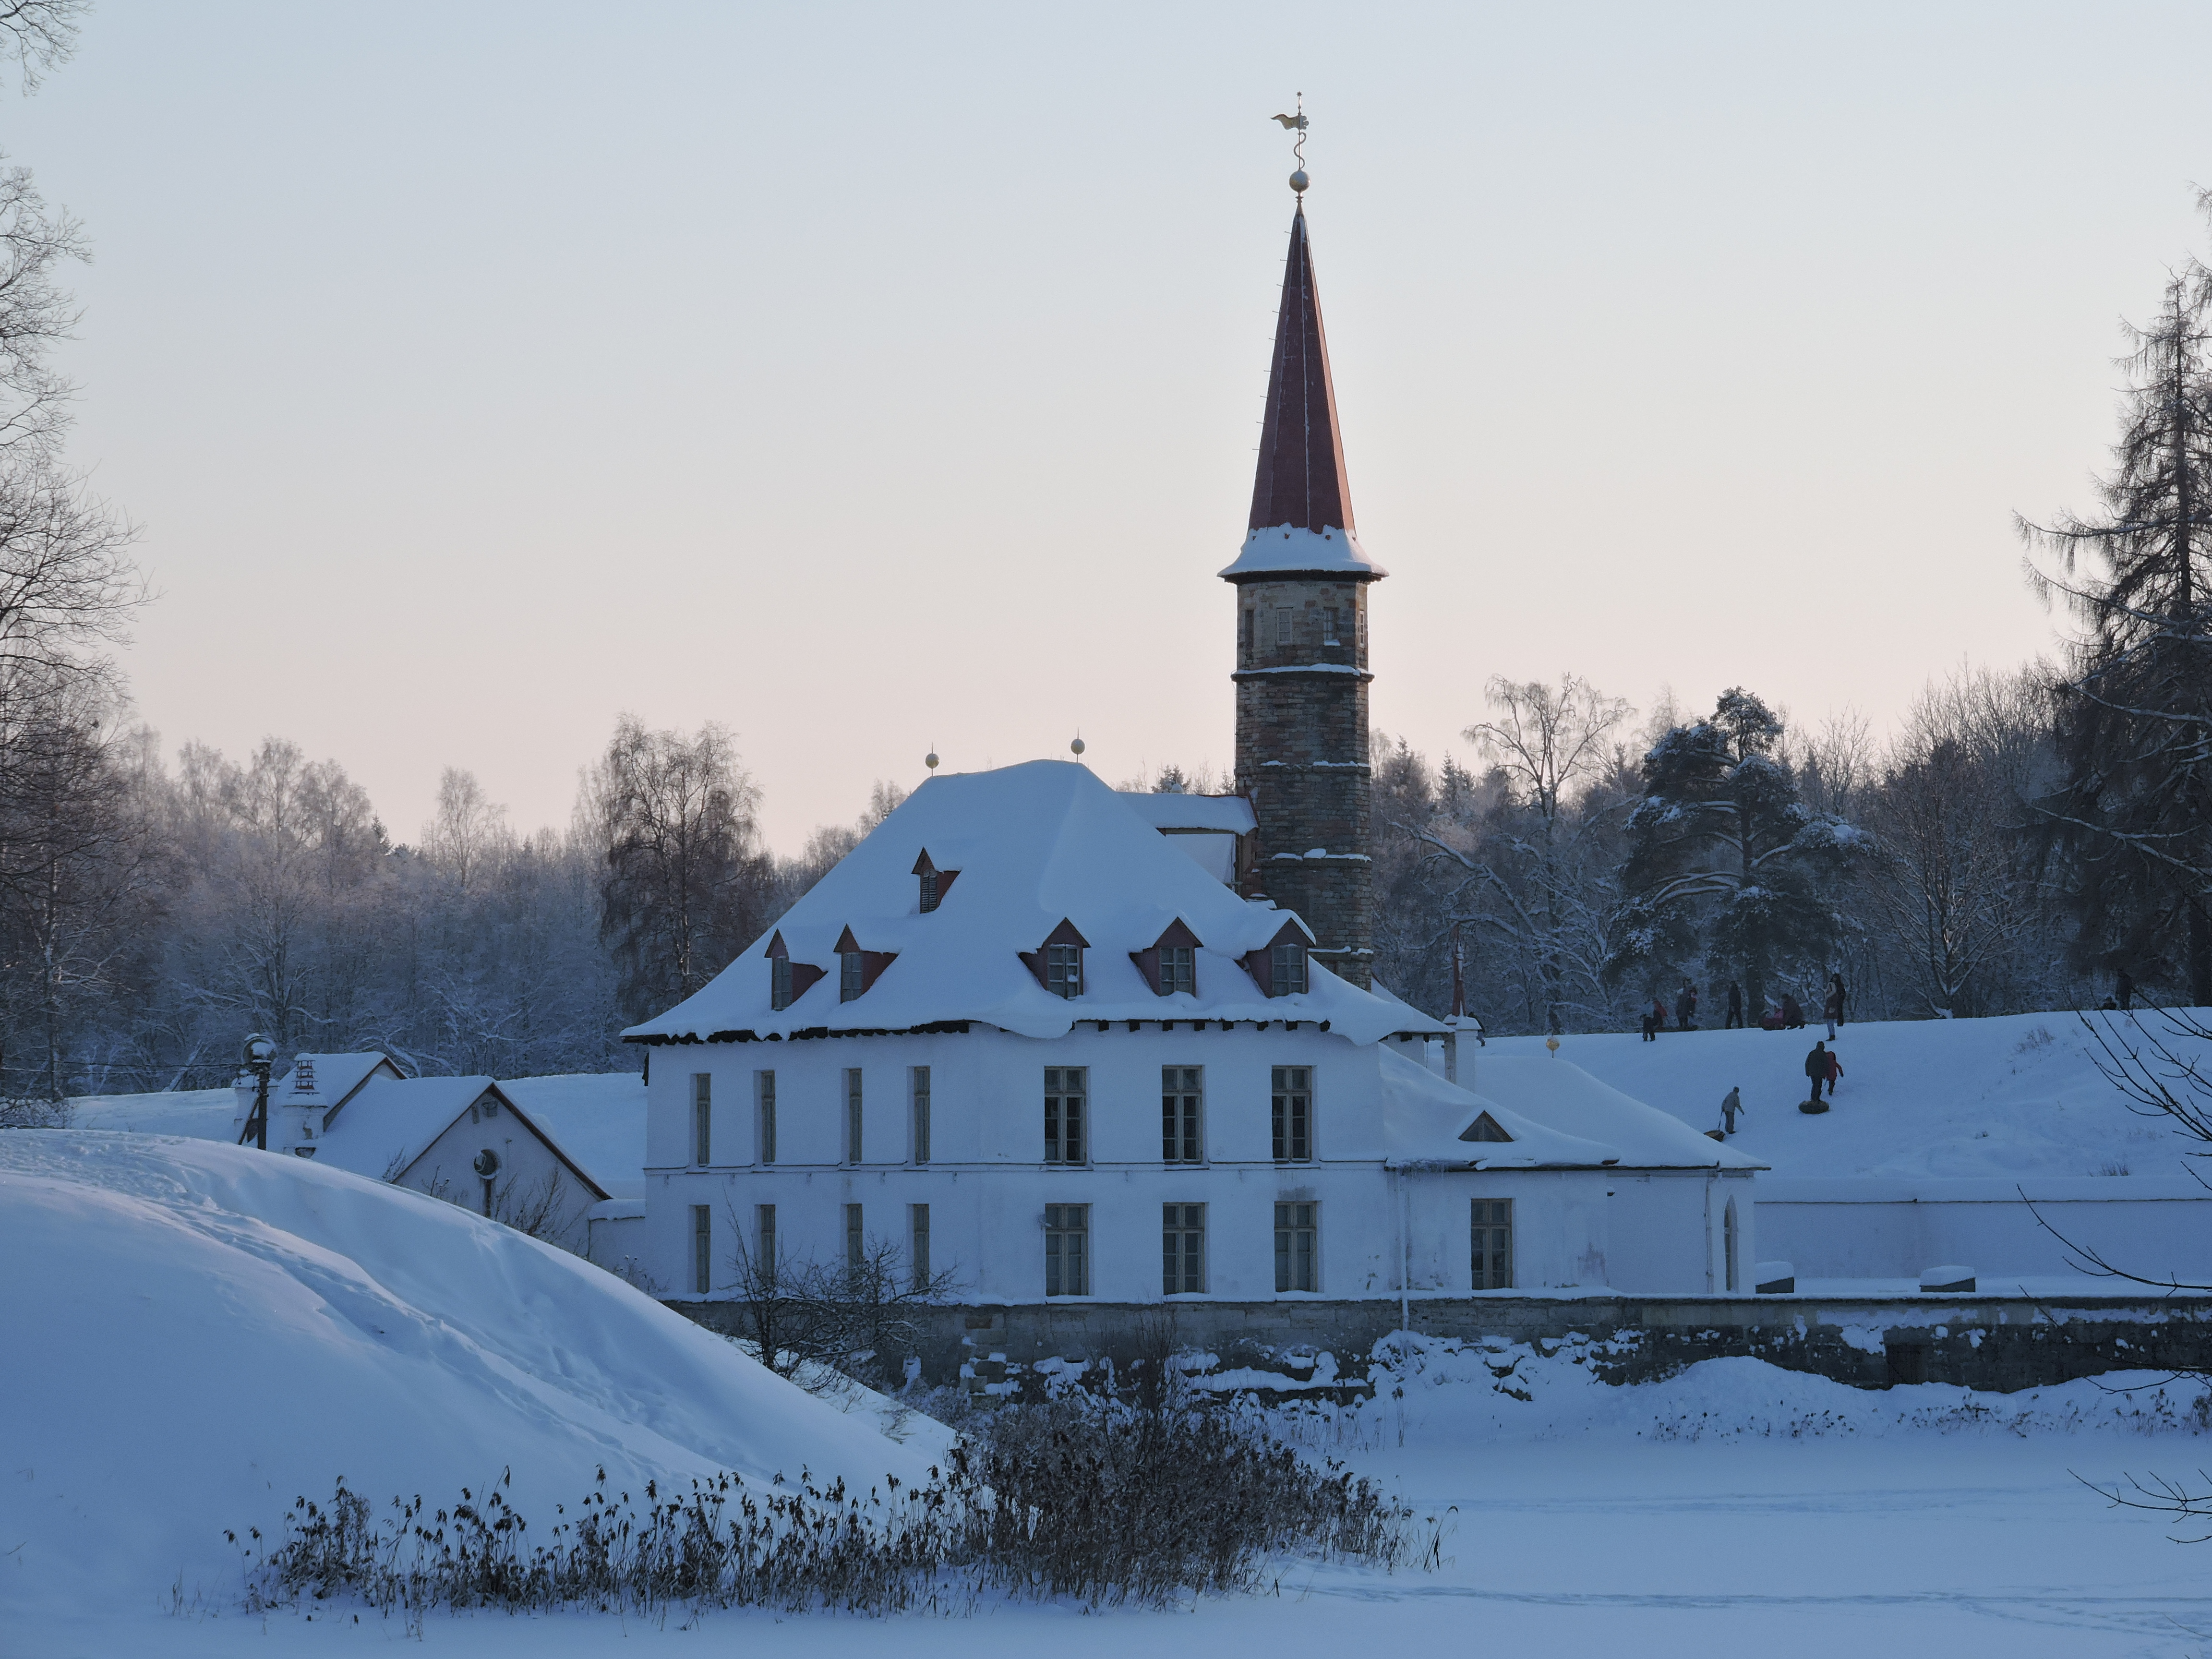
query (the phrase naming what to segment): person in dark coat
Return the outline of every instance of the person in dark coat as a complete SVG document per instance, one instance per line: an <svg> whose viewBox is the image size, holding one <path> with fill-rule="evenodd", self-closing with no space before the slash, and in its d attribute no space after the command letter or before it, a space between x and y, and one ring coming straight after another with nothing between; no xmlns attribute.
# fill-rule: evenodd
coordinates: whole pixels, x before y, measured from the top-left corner
<svg viewBox="0 0 2212 1659"><path fill-rule="evenodd" d="M1740 983L1731 981L1728 988L1728 1006L1725 1029L1742 1028L1745 1023L1742 991Z"/></svg>
<svg viewBox="0 0 2212 1659"><path fill-rule="evenodd" d="M1695 1018L1698 999L1694 986L1686 979L1677 997L1674 1010L1678 1029L1686 1031L1695 1029Z"/></svg>
<svg viewBox="0 0 2212 1659"><path fill-rule="evenodd" d="M1802 1006L1792 994L1785 993L1782 999L1781 1017L1784 1028L1791 1030L1802 1029L1807 1021Z"/></svg>
<svg viewBox="0 0 2212 1659"><path fill-rule="evenodd" d="M1809 1081L1810 1091L1809 1098L1815 1101L1820 1098L1822 1084L1828 1079L1829 1056L1824 1042L1817 1042L1806 1057L1803 1070Z"/></svg>
<svg viewBox="0 0 2212 1659"><path fill-rule="evenodd" d="M1832 976L1824 1010L1829 1040L1836 1036L1836 1028L1844 1022L1846 997L1844 981L1838 972Z"/></svg>
<svg viewBox="0 0 2212 1659"><path fill-rule="evenodd" d="M2129 973L2123 968L2116 972L2115 994L2119 1011L2126 1012L2131 1009L2134 982Z"/></svg>

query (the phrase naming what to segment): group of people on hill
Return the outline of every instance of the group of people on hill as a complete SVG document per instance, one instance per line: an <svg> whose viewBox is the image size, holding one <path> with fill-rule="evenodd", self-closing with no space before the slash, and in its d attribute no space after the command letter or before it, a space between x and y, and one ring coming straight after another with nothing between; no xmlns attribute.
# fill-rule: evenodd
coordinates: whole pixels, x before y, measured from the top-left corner
<svg viewBox="0 0 2212 1659"><path fill-rule="evenodd" d="M1792 994L1784 992L1778 1006L1762 1006L1758 1022L1761 1030L1802 1030L1808 1022L1802 1006ZM1833 973L1825 1002L1823 1014L1829 1041L1834 1038L1838 1026L1844 1024L1848 991L1841 973ZM1699 993L1691 980L1683 980L1672 1009L1676 1030L1695 1030ZM1663 996L1656 993L1642 1018L1643 1041L1655 1041L1657 1034L1668 1029L1669 1011ZM1731 981L1727 988L1727 1013L1723 1030L1745 1027L1745 997L1741 985Z"/></svg>

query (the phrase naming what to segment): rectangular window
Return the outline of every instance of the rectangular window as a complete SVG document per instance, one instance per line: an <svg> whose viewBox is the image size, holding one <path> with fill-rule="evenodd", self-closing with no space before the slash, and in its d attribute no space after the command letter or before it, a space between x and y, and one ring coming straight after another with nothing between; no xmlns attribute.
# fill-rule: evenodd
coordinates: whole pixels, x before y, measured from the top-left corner
<svg viewBox="0 0 2212 1659"><path fill-rule="evenodd" d="M711 1075L705 1073L691 1074L693 1133L693 1164L704 1167L711 1164L712 1126Z"/></svg>
<svg viewBox="0 0 2212 1659"><path fill-rule="evenodd" d="M763 1287L774 1285L777 1267L777 1249L775 1206L771 1204L757 1205L755 1278Z"/></svg>
<svg viewBox="0 0 2212 1659"><path fill-rule="evenodd" d="M930 1206L925 1203L910 1205L910 1256L913 1287L918 1291L927 1289L930 1277Z"/></svg>
<svg viewBox="0 0 2212 1659"><path fill-rule="evenodd" d="M691 1206L693 1242L692 1263L695 1293L708 1294L711 1288L712 1208L708 1205Z"/></svg>
<svg viewBox="0 0 2212 1659"><path fill-rule="evenodd" d="M1472 1200L1472 1285L1477 1290L1511 1288L1512 1283L1512 1200Z"/></svg>
<svg viewBox="0 0 2212 1659"><path fill-rule="evenodd" d="M862 953L856 951L840 952L841 975L841 1002L849 1002L858 999L863 992L864 964Z"/></svg>
<svg viewBox="0 0 2212 1659"><path fill-rule="evenodd" d="M862 1067L845 1069L845 1162L859 1165L863 1160L863 1104Z"/></svg>
<svg viewBox="0 0 2212 1659"><path fill-rule="evenodd" d="M1323 643L1333 644L1338 643L1339 612L1335 607L1327 607L1322 611Z"/></svg>
<svg viewBox="0 0 2212 1659"><path fill-rule="evenodd" d="M1293 610L1285 607L1276 610L1276 645L1287 646L1293 642Z"/></svg>
<svg viewBox="0 0 2212 1659"><path fill-rule="evenodd" d="M1180 993L1194 994L1194 951L1189 946L1162 946L1158 951L1158 994L1164 996Z"/></svg>
<svg viewBox="0 0 2212 1659"><path fill-rule="evenodd" d="M1317 1204L1313 1202L1279 1202L1275 1205L1275 1278L1278 1292L1317 1291Z"/></svg>
<svg viewBox="0 0 2212 1659"><path fill-rule="evenodd" d="M1279 1066L1273 1068L1271 1119L1273 1154L1275 1162L1309 1162L1313 1158L1311 1068L1302 1066Z"/></svg>
<svg viewBox="0 0 2212 1659"><path fill-rule="evenodd" d="M845 1258L848 1273L857 1274L862 1267L865 1255L865 1240L862 1204L848 1202L844 1206Z"/></svg>
<svg viewBox="0 0 2212 1659"><path fill-rule="evenodd" d="M776 1163L776 1103L775 1073L772 1069L757 1073L757 1139L758 1161L763 1165Z"/></svg>
<svg viewBox="0 0 2212 1659"><path fill-rule="evenodd" d="M1163 1134L1163 1158L1164 1163L1197 1164L1204 1159L1202 1119L1202 1068L1168 1066L1162 1069Z"/></svg>
<svg viewBox="0 0 2212 1659"><path fill-rule="evenodd" d="M1080 946L1070 944L1058 944L1046 946L1046 988L1053 994L1071 1000L1079 995L1082 988L1082 954Z"/></svg>
<svg viewBox="0 0 2212 1659"><path fill-rule="evenodd" d="M1205 1205L1170 1203L1163 1206L1163 1291L1164 1295L1198 1294L1205 1291Z"/></svg>
<svg viewBox="0 0 2212 1659"><path fill-rule="evenodd" d="M1080 1164L1085 1162L1085 1127L1087 1067L1047 1067L1044 1072L1044 1121L1045 1161L1050 1164Z"/></svg>
<svg viewBox="0 0 2212 1659"><path fill-rule="evenodd" d="M912 1127L913 1163L926 1165L931 1160L931 1075L929 1066L911 1067L912 1088Z"/></svg>
<svg viewBox="0 0 2212 1659"><path fill-rule="evenodd" d="M1046 1293L1047 1297L1089 1295L1088 1268L1089 1205L1066 1204L1045 1206Z"/></svg>
<svg viewBox="0 0 2212 1659"><path fill-rule="evenodd" d="M1307 954L1304 945L1297 944L1281 944L1271 948L1271 994L1277 997L1304 994L1308 991Z"/></svg>
<svg viewBox="0 0 2212 1659"><path fill-rule="evenodd" d="M771 1002L773 1010L781 1011L788 1008L793 1000L792 966L789 957L779 957L771 959Z"/></svg>
<svg viewBox="0 0 2212 1659"><path fill-rule="evenodd" d="M939 902L939 874L934 869L921 871L919 879L919 910L925 914L933 912Z"/></svg>
<svg viewBox="0 0 2212 1659"><path fill-rule="evenodd" d="M1241 647L1248 649L1254 644L1254 611L1247 607L1241 613L1238 643Z"/></svg>

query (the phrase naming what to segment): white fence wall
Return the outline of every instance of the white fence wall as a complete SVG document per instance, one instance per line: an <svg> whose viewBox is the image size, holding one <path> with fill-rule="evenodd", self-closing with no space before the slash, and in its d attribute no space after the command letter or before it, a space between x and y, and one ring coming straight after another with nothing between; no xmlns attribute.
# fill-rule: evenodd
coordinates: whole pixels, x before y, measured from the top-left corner
<svg viewBox="0 0 2212 1659"><path fill-rule="evenodd" d="M2212 1285L2212 1191L2185 1176L1998 1179L1758 1178L1759 1252L1768 1259L1790 1261L1801 1279L1893 1279L1914 1277L1930 1266L1960 1263L1975 1268L1984 1291L1995 1291L2005 1275L2045 1277L2082 1271L2061 1239L2095 1251L2116 1267L2153 1279L2179 1278L2184 1284Z"/></svg>

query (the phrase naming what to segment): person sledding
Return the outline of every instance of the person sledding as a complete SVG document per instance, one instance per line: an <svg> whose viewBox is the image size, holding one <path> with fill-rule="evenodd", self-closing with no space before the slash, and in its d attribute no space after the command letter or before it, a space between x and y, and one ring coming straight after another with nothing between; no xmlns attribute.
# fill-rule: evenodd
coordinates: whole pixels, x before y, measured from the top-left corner
<svg viewBox="0 0 2212 1659"><path fill-rule="evenodd" d="M1808 1080L1808 1104L1820 1102L1822 1085L1829 1081L1831 1057L1824 1041L1817 1041L1807 1055L1802 1068Z"/></svg>
<svg viewBox="0 0 2212 1659"><path fill-rule="evenodd" d="M1782 998L1781 1014L1782 1024L1784 1028L1792 1030L1802 1029L1806 1025L1806 1018L1802 1007L1793 994L1785 993Z"/></svg>
<svg viewBox="0 0 2212 1659"><path fill-rule="evenodd" d="M1721 1126L1718 1130L1707 1133L1716 1140L1723 1140L1736 1132L1738 1117L1747 1112L1741 1099L1740 1086L1732 1086L1721 1105Z"/></svg>

